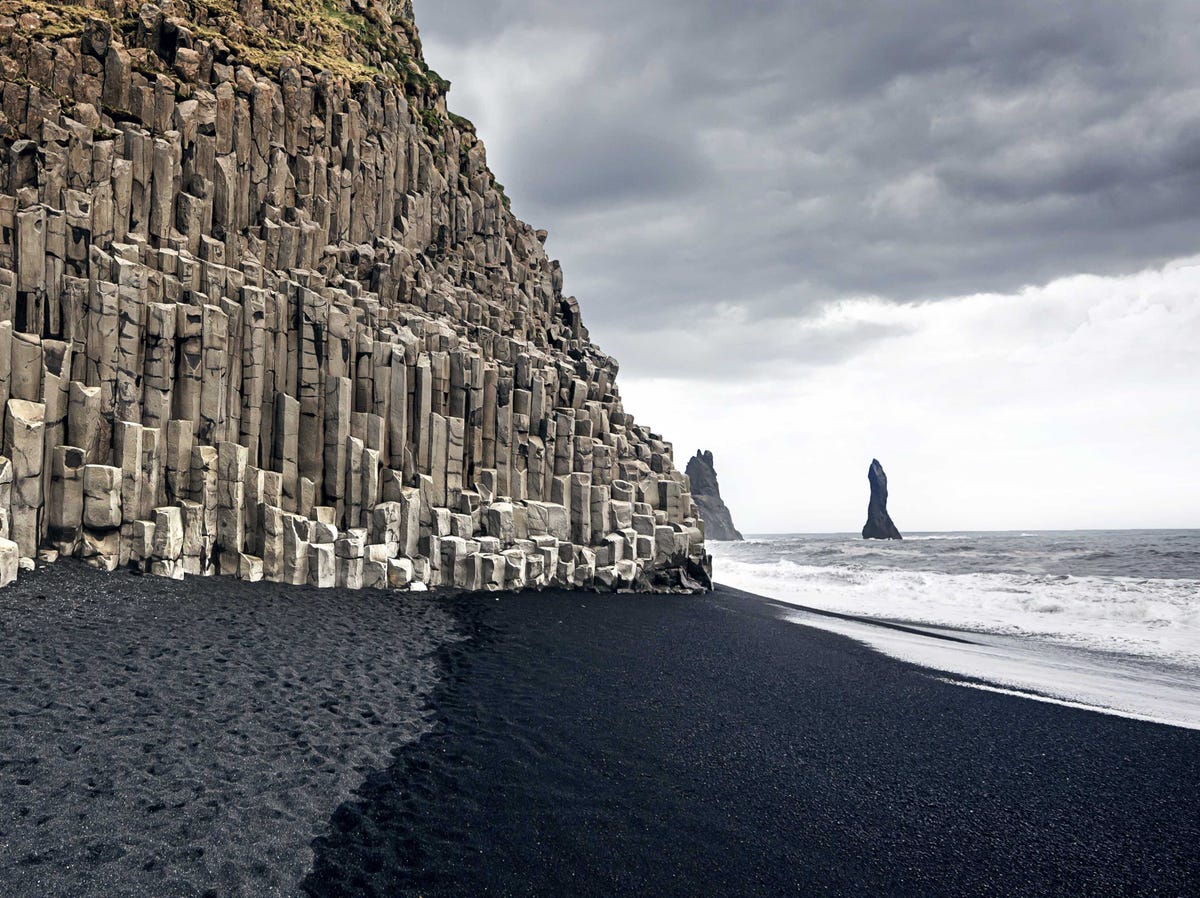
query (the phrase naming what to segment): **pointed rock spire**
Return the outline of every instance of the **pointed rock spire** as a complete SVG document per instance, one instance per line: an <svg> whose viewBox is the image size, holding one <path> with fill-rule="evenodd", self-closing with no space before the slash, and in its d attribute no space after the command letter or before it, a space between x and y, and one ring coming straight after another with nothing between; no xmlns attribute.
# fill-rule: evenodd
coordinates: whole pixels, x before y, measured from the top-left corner
<svg viewBox="0 0 1200 898"><path fill-rule="evenodd" d="M871 492L868 510L868 518L862 532L863 539L899 539L903 538L893 522L887 510L888 491L886 474L879 461L873 459L868 474Z"/></svg>

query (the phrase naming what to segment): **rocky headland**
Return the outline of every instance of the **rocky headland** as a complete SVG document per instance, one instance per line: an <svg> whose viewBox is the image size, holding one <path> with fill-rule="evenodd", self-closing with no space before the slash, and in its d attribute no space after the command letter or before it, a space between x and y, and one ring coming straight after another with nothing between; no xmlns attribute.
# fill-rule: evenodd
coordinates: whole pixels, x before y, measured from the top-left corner
<svg viewBox="0 0 1200 898"><path fill-rule="evenodd" d="M721 496L712 451L700 450L687 462L686 473L690 481L692 497L698 506L706 538L719 541L741 541L743 537L733 524L732 517Z"/></svg>
<svg viewBox="0 0 1200 898"><path fill-rule="evenodd" d="M887 476L878 460L872 460L868 473L870 496L867 521L862 532L863 539L891 539L898 540L903 538L890 516L887 509L888 493Z"/></svg>
<svg viewBox="0 0 1200 898"><path fill-rule="evenodd" d="M0 580L11 581L21 560L77 556L106 571L126 564L167 577L216 574L326 587L505 589L529 586L687 591L709 585L709 569L697 509L668 443L625 411L616 384L618 364L593 344L540 232L516 219L471 124L446 108L447 83L425 65L410 3L391 0L85 0L72 4L0 0L0 537Z"/></svg>

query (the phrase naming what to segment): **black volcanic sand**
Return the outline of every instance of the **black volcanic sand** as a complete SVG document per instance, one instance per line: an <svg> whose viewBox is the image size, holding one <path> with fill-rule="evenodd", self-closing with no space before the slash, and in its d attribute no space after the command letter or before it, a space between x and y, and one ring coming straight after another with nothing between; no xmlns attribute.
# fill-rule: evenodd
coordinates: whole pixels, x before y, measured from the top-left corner
<svg viewBox="0 0 1200 898"><path fill-rule="evenodd" d="M1200 734L955 687L833 635L787 623L769 601L724 589L703 598L542 594L460 597L331 591L198 579L177 583L123 573L105 576L68 561L28 576L0 594L0 897L67 896L562 896L585 895L1103 896L1200 894Z"/></svg>
<svg viewBox="0 0 1200 898"><path fill-rule="evenodd" d="M449 603L470 639L440 653L445 675L435 693L437 726L400 750L391 769L373 775L334 815L304 887L311 896L1019 896L1200 896L1200 733L947 685L921 670L863 649L845 638L784 622L772 602L721 588L707 598L574 596L558 593L456 599Z"/></svg>
<svg viewBox="0 0 1200 898"><path fill-rule="evenodd" d="M376 592L351 593L197 578L179 582L122 573L106 575L66 560L26 576L0 593L0 896L7 898L246 896L294 895L312 863L312 839L329 828L329 817L369 774L394 762L393 749L426 733L432 722L428 704L439 668L434 649L454 638L449 612L428 599Z"/></svg>

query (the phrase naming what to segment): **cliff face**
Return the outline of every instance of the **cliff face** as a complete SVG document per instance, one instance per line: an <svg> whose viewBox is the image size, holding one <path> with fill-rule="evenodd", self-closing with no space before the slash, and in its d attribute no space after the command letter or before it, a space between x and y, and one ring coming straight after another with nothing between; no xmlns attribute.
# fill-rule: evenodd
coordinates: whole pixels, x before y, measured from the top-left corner
<svg viewBox="0 0 1200 898"><path fill-rule="evenodd" d="M872 460L868 474L870 489L870 496L867 521L862 532L863 539L903 539L887 511L888 491L886 474L878 460Z"/></svg>
<svg viewBox="0 0 1200 898"><path fill-rule="evenodd" d="M690 483L692 494L697 505L704 527L705 537L720 541L741 541L743 537L733 524L731 514L721 496L713 461L713 455L709 450L698 451L689 461L686 470Z"/></svg>
<svg viewBox="0 0 1200 898"><path fill-rule="evenodd" d="M76 554L107 570L128 562L165 576L217 573L323 586L594 587L691 588L707 581L707 561L694 505L667 443L625 413L615 383L618 365L589 341L576 299L564 295L562 271L543 251L544 235L514 218L470 123L446 111L447 83L424 65L410 3L378 0L86 0L73 4L0 0L0 406L4 415L0 486L0 542L0 581L12 578L16 556Z"/></svg>

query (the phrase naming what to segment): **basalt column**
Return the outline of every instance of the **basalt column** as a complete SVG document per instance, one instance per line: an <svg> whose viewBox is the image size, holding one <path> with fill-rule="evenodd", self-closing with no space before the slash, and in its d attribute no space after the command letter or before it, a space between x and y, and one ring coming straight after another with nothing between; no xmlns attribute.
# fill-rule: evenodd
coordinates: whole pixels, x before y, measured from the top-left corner
<svg viewBox="0 0 1200 898"><path fill-rule="evenodd" d="M14 577L18 560L74 555L108 570L127 564L161 576L224 575L327 587L502 589L551 585L582 588L693 589L707 586L709 566L695 502L666 442L626 412L616 386L617 363L592 343L558 265L544 254L545 235L514 218L471 124L447 111L447 83L426 67L408 4L379 0L283 0L269 4L110 0L63 4L0 0L0 583Z"/></svg>

